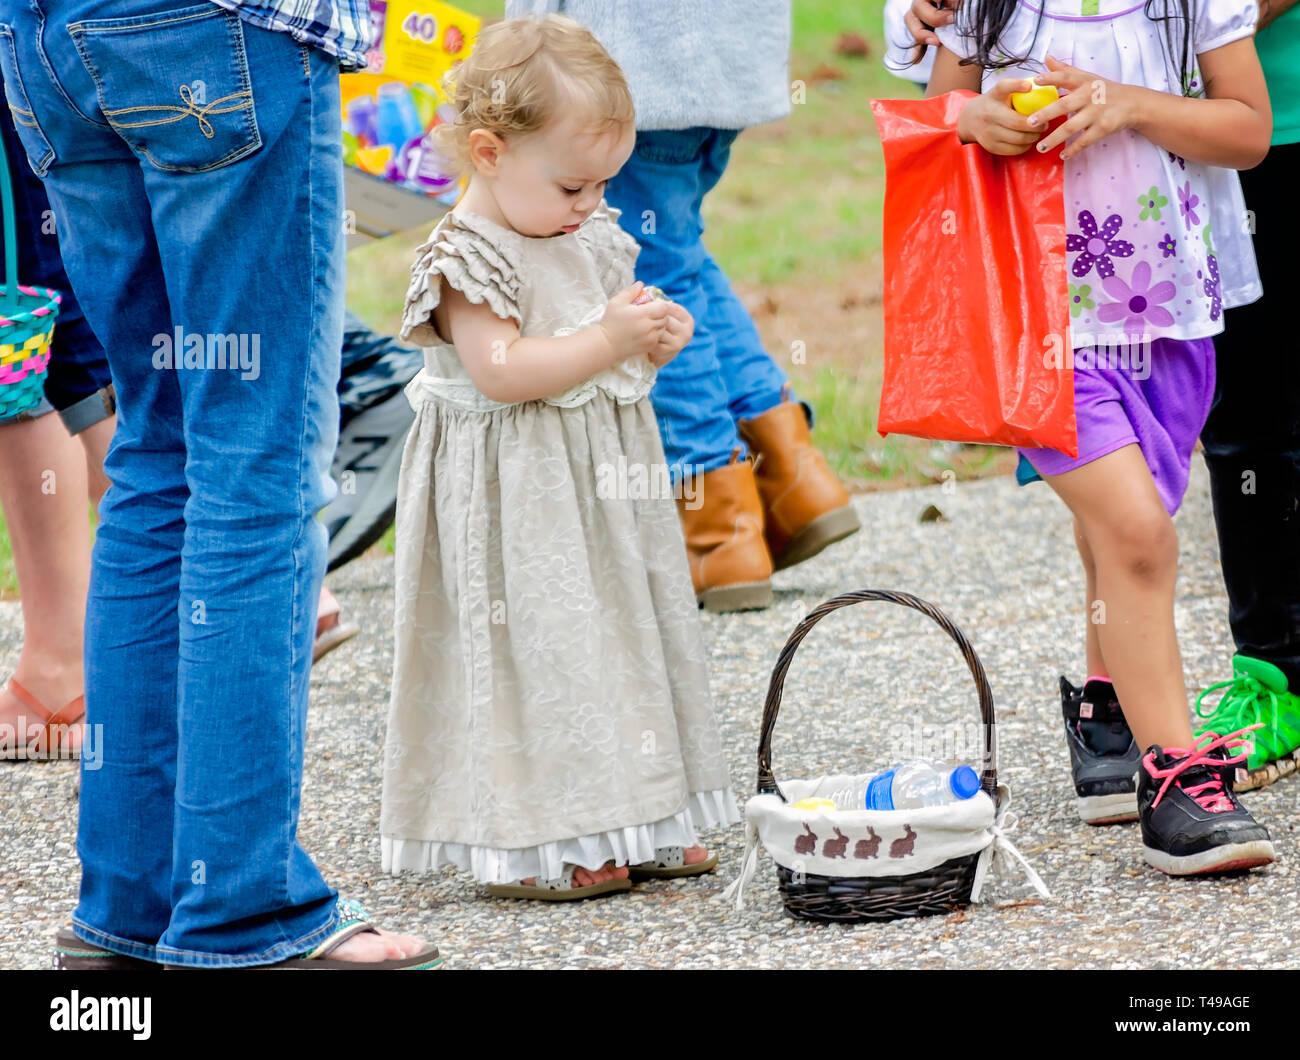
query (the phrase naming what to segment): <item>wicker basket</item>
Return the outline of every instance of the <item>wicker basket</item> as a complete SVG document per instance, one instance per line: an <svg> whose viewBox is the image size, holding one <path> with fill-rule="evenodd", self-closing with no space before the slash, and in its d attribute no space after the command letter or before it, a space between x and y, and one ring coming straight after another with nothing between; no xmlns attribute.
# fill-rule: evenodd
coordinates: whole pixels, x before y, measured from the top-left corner
<svg viewBox="0 0 1300 1060"><path fill-rule="evenodd" d="M908 593L884 590L861 590L840 595L819 605L803 619L784 646L773 671L764 710L758 756L757 796L746 807L750 840L740 877L729 891L740 905L742 888L755 871L758 839L768 848L776 864L779 889L787 914L796 919L835 922L888 920L950 912L969 903L984 873L981 861L996 852L1014 855L1044 897L1047 889L1003 836L1004 813L1009 794L997 781L993 696L982 665L962 631L938 608ZM792 801L856 780L852 777L834 777L777 784L771 766L771 739L780 707L785 677L799 645L815 624L831 612L852 604L881 600L912 608L932 618L957 644L976 684L983 735L982 790L966 802L917 810L805 811L794 808ZM808 870L806 861L817 861L819 835L823 853L838 859L826 863L847 873L884 865L889 872L872 875L820 874ZM917 848L923 867L912 874L904 871L914 844ZM801 824L805 831L790 843L791 827ZM923 833L930 845L922 851L915 833ZM933 864L950 849L961 853ZM782 833L778 842L773 839L778 824Z"/></svg>
<svg viewBox="0 0 1300 1060"><path fill-rule="evenodd" d="M0 139L0 199L2 203L6 285L0 288L0 420L36 408L42 401L50 354L50 342L62 297L55 290L19 285L16 280L18 266L13 193L4 143Z"/></svg>

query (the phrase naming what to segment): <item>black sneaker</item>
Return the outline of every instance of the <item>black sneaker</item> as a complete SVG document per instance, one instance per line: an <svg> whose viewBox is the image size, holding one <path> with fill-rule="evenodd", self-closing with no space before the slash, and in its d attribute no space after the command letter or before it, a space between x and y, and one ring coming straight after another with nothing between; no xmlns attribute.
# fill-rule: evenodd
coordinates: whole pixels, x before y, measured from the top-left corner
<svg viewBox="0 0 1300 1060"><path fill-rule="evenodd" d="M1142 759L1139 774L1139 810L1145 857L1152 866L1170 875L1189 875L1249 869L1271 863L1276 858L1269 834L1240 803L1233 790L1233 772L1246 756L1228 754L1249 741L1241 738L1246 730L1220 737L1208 732L1192 749L1150 747Z"/></svg>
<svg viewBox="0 0 1300 1060"><path fill-rule="evenodd" d="M1082 689L1074 687L1063 675L1060 680L1062 709L1079 814L1084 822L1095 825L1124 822L1138 819L1136 774L1141 757L1109 681L1089 680Z"/></svg>

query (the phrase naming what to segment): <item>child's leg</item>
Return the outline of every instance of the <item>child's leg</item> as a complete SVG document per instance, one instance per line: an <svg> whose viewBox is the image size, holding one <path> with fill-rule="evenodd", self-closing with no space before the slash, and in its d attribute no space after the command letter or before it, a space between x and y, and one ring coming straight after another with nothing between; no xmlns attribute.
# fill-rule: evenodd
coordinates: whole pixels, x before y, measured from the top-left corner
<svg viewBox="0 0 1300 1060"><path fill-rule="evenodd" d="M1096 633L1100 661L1104 661L1139 747L1188 747L1193 743L1186 693L1173 616L1178 550L1176 531L1138 446L1128 445L1064 474L1044 477L1072 511L1095 566L1095 586L1090 590L1089 623Z"/></svg>
<svg viewBox="0 0 1300 1060"><path fill-rule="evenodd" d="M1098 599L1097 595L1095 558L1085 536L1080 520L1076 517L1073 524L1076 544L1084 567L1086 588L1085 595L1085 614L1087 678L1110 676L1102 652L1094 608L1094 604Z"/></svg>

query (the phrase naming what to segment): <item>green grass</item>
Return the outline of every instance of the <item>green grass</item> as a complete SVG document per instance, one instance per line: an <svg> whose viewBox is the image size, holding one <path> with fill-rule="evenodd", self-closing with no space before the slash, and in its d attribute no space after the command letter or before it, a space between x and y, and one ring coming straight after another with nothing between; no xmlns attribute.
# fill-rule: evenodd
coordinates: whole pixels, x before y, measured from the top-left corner
<svg viewBox="0 0 1300 1060"><path fill-rule="evenodd" d="M6 599L17 595L18 587L16 573L13 566L13 560L11 546L7 529L2 518L0 518L0 599Z"/></svg>
<svg viewBox="0 0 1300 1060"><path fill-rule="evenodd" d="M803 82L803 102L794 102L788 120L748 130L738 139L727 174L704 206L710 249L731 278L739 284L766 285L797 279L833 282L873 261L879 253L884 183L883 163L869 99L916 93L911 86L887 73L882 64L881 5L860 5L837 0L799 0L795 3L790 74L796 92ZM871 41L871 53L866 59L837 56L836 40L845 31L859 32ZM821 79L818 74L841 74L840 79Z"/></svg>

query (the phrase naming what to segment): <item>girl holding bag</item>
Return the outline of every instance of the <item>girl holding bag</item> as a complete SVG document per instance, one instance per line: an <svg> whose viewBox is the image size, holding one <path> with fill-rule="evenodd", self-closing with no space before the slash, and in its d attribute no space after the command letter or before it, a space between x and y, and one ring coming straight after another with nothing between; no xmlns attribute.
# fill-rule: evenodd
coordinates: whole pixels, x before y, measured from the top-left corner
<svg viewBox="0 0 1300 1060"><path fill-rule="evenodd" d="M966 0L952 25L937 29L940 46L929 94L984 89L963 108L957 124L961 139L999 155L1059 151L1064 183L1078 456L1027 448L1020 454L1071 508L1087 586L1087 655L1090 678L1081 691L1062 681L1063 704L1082 815L1094 823L1139 818L1146 860L1166 873L1184 875L1257 867L1275 860L1270 837L1238 800L1231 785L1246 731L1193 738L1173 614L1178 544L1172 518L1186 489L1190 459L1214 394L1214 335L1222 330L1223 309L1259 298L1260 288L1235 169L1253 168L1268 150L1272 119L1264 79L1251 41L1256 13L1254 0L1037 0ZM1030 75L1060 95L1034 114L1018 113L1010 96L1034 89Z"/></svg>

